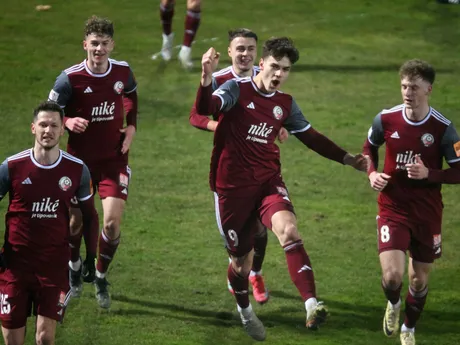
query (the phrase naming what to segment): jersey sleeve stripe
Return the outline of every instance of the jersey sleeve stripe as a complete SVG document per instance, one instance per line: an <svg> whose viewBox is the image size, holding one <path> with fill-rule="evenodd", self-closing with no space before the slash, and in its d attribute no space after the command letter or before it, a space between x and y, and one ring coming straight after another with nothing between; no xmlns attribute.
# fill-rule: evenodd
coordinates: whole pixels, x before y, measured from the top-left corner
<svg viewBox="0 0 460 345"><path fill-rule="evenodd" d="M311 128L311 124L308 124L307 126L299 130L294 130L290 131L291 134L300 133L300 132L304 132Z"/></svg>
<svg viewBox="0 0 460 345"><path fill-rule="evenodd" d="M229 73L231 70L231 66L227 67L218 71L215 72L211 75L214 77L223 75Z"/></svg>
<svg viewBox="0 0 460 345"><path fill-rule="evenodd" d="M83 161L71 155L64 151L62 151L62 153L63 157L69 160L73 161L82 165L84 164Z"/></svg>
<svg viewBox="0 0 460 345"><path fill-rule="evenodd" d="M221 105L219 111L221 111L224 105L225 104L224 99L221 95L217 94L215 95L220 98L221 102Z"/></svg>
<svg viewBox="0 0 460 345"><path fill-rule="evenodd" d="M376 147L379 147L379 145L375 144L370 138L369 136L368 138L367 138L370 144Z"/></svg>
<svg viewBox="0 0 460 345"><path fill-rule="evenodd" d="M451 121L449 120L440 113L434 109L432 109L432 114L434 118L435 118L441 122L447 125L450 125Z"/></svg>
<svg viewBox="0 0 460 345"><path fill-rule="evenodd" d="M21 152L11 156L7 158L7 161L11 161L27 157L30 155L31 149L28 149Z"/></svg>
<svg viewBox="0 0 460 345"><path fill-rule="evenodd" d="M137 91L137 84L133 89L129 91L126 91L123 93L128 94L129 94L135 91L136 89Z"/></svg>
<svg viewBox="0 0 460 345"><path fill-rule="evenodd" d="M390 113L398 111L403 109L404 105L402 104L395 106L389 109L384 109L380 112L383 114L383 113L387 114L385 113Z"/></svg>
<svg viewBox="0 0 460 345"><path fill-rule="evenodd" d="M64 71L67 75L70 74L80 71L84 69L84 62L81 63L73 66L64 70Z"/></svg>
<svg viewBox="0 0 460 345"><path fill-rule="evenodd" d="M453 163L460 162L460 158L455 158L457 159L447 160L447 163Z"/></svg>
<svg viewBox="0 0 460 345"><path fill-rule="evenodd" d="M89 200L92 196L92 194L89 194L88 196L81 198L76 198L80 201L84 201Z"/></svg>
<svg viewBox="0 0 460 345"><path fill-rule="evenodd" d="M112 59L109 59L110 62L116 65L126 66L129 67L129 64L125 61L120 61Z"/></svg>

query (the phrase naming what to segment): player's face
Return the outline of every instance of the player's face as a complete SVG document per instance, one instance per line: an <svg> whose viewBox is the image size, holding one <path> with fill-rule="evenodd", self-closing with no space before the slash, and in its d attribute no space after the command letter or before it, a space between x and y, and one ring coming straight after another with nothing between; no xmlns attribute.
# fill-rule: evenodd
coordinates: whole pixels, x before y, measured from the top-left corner
<svg viewBox="0 0 460 345"><path fill-rule="evenodd" d="M39 145L46 150L50 150L58 145L60 137L64 134L64 130L63 123L58 112L46 111L40 111L31 126L32 133L35 135L35 142Z"/></svg>
<svg viewBox="0 0 460 345"><path fill-rule="evenodd" d="M261 79L264 87L266 91L270 93L275 91L280 88L283 83L285 82L289 75L292 65L290 61L287 57L284 57L278 61L273 56L269 56L264 59L260 60L259 66L261 70Z"/></svg>
<svg viewBox="0 0 460 345"><path fill-rule="evenodd" d="M431 93L432 89L432 85L428 82L420 78L412 79L408 77L403 77L401 80L401 90L403 101L406 107L415 109L428 103L428 98Z"/></svg>
<svg viewBox="0 0 460 345"><path fill-rule="evenodd" d="M98 65L102 65L107 63L109 56L112 51L114 47L114 41L109 35L103 35L89 34L83 42L83 46L87 53L87 57L90 62Z"/></svg>
<svg viewBox="0 0 460 345"><path fill-rule="evenodd" d="M240 73L245 72L252 70L257 54L257 43L254 38L236 37L230 43L228 50L228 54L231 58L233 67L236 73Z"/></svg>

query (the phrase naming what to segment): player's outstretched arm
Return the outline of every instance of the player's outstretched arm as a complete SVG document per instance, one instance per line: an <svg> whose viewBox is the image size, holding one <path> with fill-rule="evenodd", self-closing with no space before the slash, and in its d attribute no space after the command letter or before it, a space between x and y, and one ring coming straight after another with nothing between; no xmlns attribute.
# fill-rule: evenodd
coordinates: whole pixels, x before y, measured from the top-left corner
<svg viewBox="0 0 460 345"><path fill-rule="evenodd" d="M348 153L328 138L311 127L307 130L300 132L294 134L300 141L312 150L324 157L337 162L341 163L345 165L349 165L360 171L367 171L368 159L363 154L353 155Z"/></svg>

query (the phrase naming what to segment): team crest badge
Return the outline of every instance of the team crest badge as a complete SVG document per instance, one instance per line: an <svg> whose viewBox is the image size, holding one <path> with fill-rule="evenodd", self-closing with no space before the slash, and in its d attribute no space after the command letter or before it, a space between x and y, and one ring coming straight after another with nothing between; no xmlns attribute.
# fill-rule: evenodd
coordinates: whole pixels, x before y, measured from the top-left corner
<svg viewBox="0 0 460 345"><path fill-rule="evenodd" d="M421 138L421 140L423 144L425 147L429 147L434 143L434 139L433 135L429 133L425 133Z"/></svg>
<svg viewBox="0 0 460 345"><path fill-rule="evenodd" d="M72 186L72 182L70 178L66 176L63 176L59 181L59 186L61 190L66 191Z"/></svg>
<svg viewBox="0 0 460 345"><path fill-rule="evenodd" d="M117 94L121 94L122 93L124 89L124 85L123 82L119 81L117 81L114 85L114 90Z"/></svg>
<svg viewBox="0 0 460 345"><path fill-rule="evenodd" d="M273 109L273 114L275 118L275 119L279 120L281 119L283 115L283 111L281 107L279 106L275 106Z"/></svg>

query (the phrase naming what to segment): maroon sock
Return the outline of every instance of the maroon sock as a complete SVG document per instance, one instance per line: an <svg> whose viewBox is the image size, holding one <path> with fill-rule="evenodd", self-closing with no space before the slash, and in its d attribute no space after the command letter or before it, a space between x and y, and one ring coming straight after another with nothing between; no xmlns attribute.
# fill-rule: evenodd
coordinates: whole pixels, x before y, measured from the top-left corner
<svg viewBox="0 0 460 345"><path fill-rule="evenodd" d="M172 30L172 21L174 13L174 5L167 7L167 8L160 5L160 15L163 31L164 34L167 35L171 34Z"/></svg>
<svg viewBox="0 0 460 345"><path fill-rule="evenodd" d="M185 31L184 35L183 44L184 46L191 47L193 41L197 31L200 24L200 11L196 11L198 12L188 10L187 13L185 20Z"/></svg>
<svg viewBox="0 0 460 345"><path fill-rule="evenodd" d="M230 264L228 268L227 275L228 273L228 279L233 289L235 298L238 305L242 308L247 308L249 305L249 294L248 296L249 281L248 276L243 278L235 272L231 264Z"/></svg>
<svg viewBox="0 0 460 345"><path fill-rule="evenodd" d="M88 228L84 227L83 230L83 235L85 243L86 249L86 257L89 258L95 258L97 254L98 239L99 235L97 231L91 231L91 228Z"/></svg>
<svg viewBox="0 0 460 345"><path fill-rule="evenodd" d="M80 250L82 234L81 232L76 235L72 235L69 237L70 255L70 259L72 262L76 262L79 260L80 256Z"/></svg>
<svg viewBox="0 0 460 345"><path fill-rule="evenodd" d="M283 246L285 253L289 272L292 280L302 297L304 301L312 297L316 297L314 276L309 257L304 248L302 241L298 240L296 242Z"/></svg>
<svg viewBox="0 0 460 345"><path fill-rule="evenodd" d="M386 286L384 282L382 280L382 288L387 299L389 301L394 305L397 304L400 299L400 297L402 286L402 282L397 289L390 289L392 288Z"/></svg>
<svg viewBox="0 0 460 345"><path fill-rule="evenodd" d="M424 308L428 292L428 287L426 287L422 290L417 292L412 290L409 286L409 290L406 297L405 304L405 318L404 323L407 328L414 328Z"/></svg>
<svg viewBox="0 0 460 345"><path fill-rule="evenodd" d="M264 259L267 245L268 237L266 232L261 236L259 236L255 237L254 242L254 255L252 267L252 271L257 272L261 271L262 270L262 266Z"/></svg>
<svg viewBox="0 0 460 345"><path fill-rule="evenodd" d="M112 261L118 247L120 240L120 236L115 240L111 240L107 238L102 230L99 239L99 252L97 264L96 268L98 272L102 273L106 273L111 262Z"/></svg>

